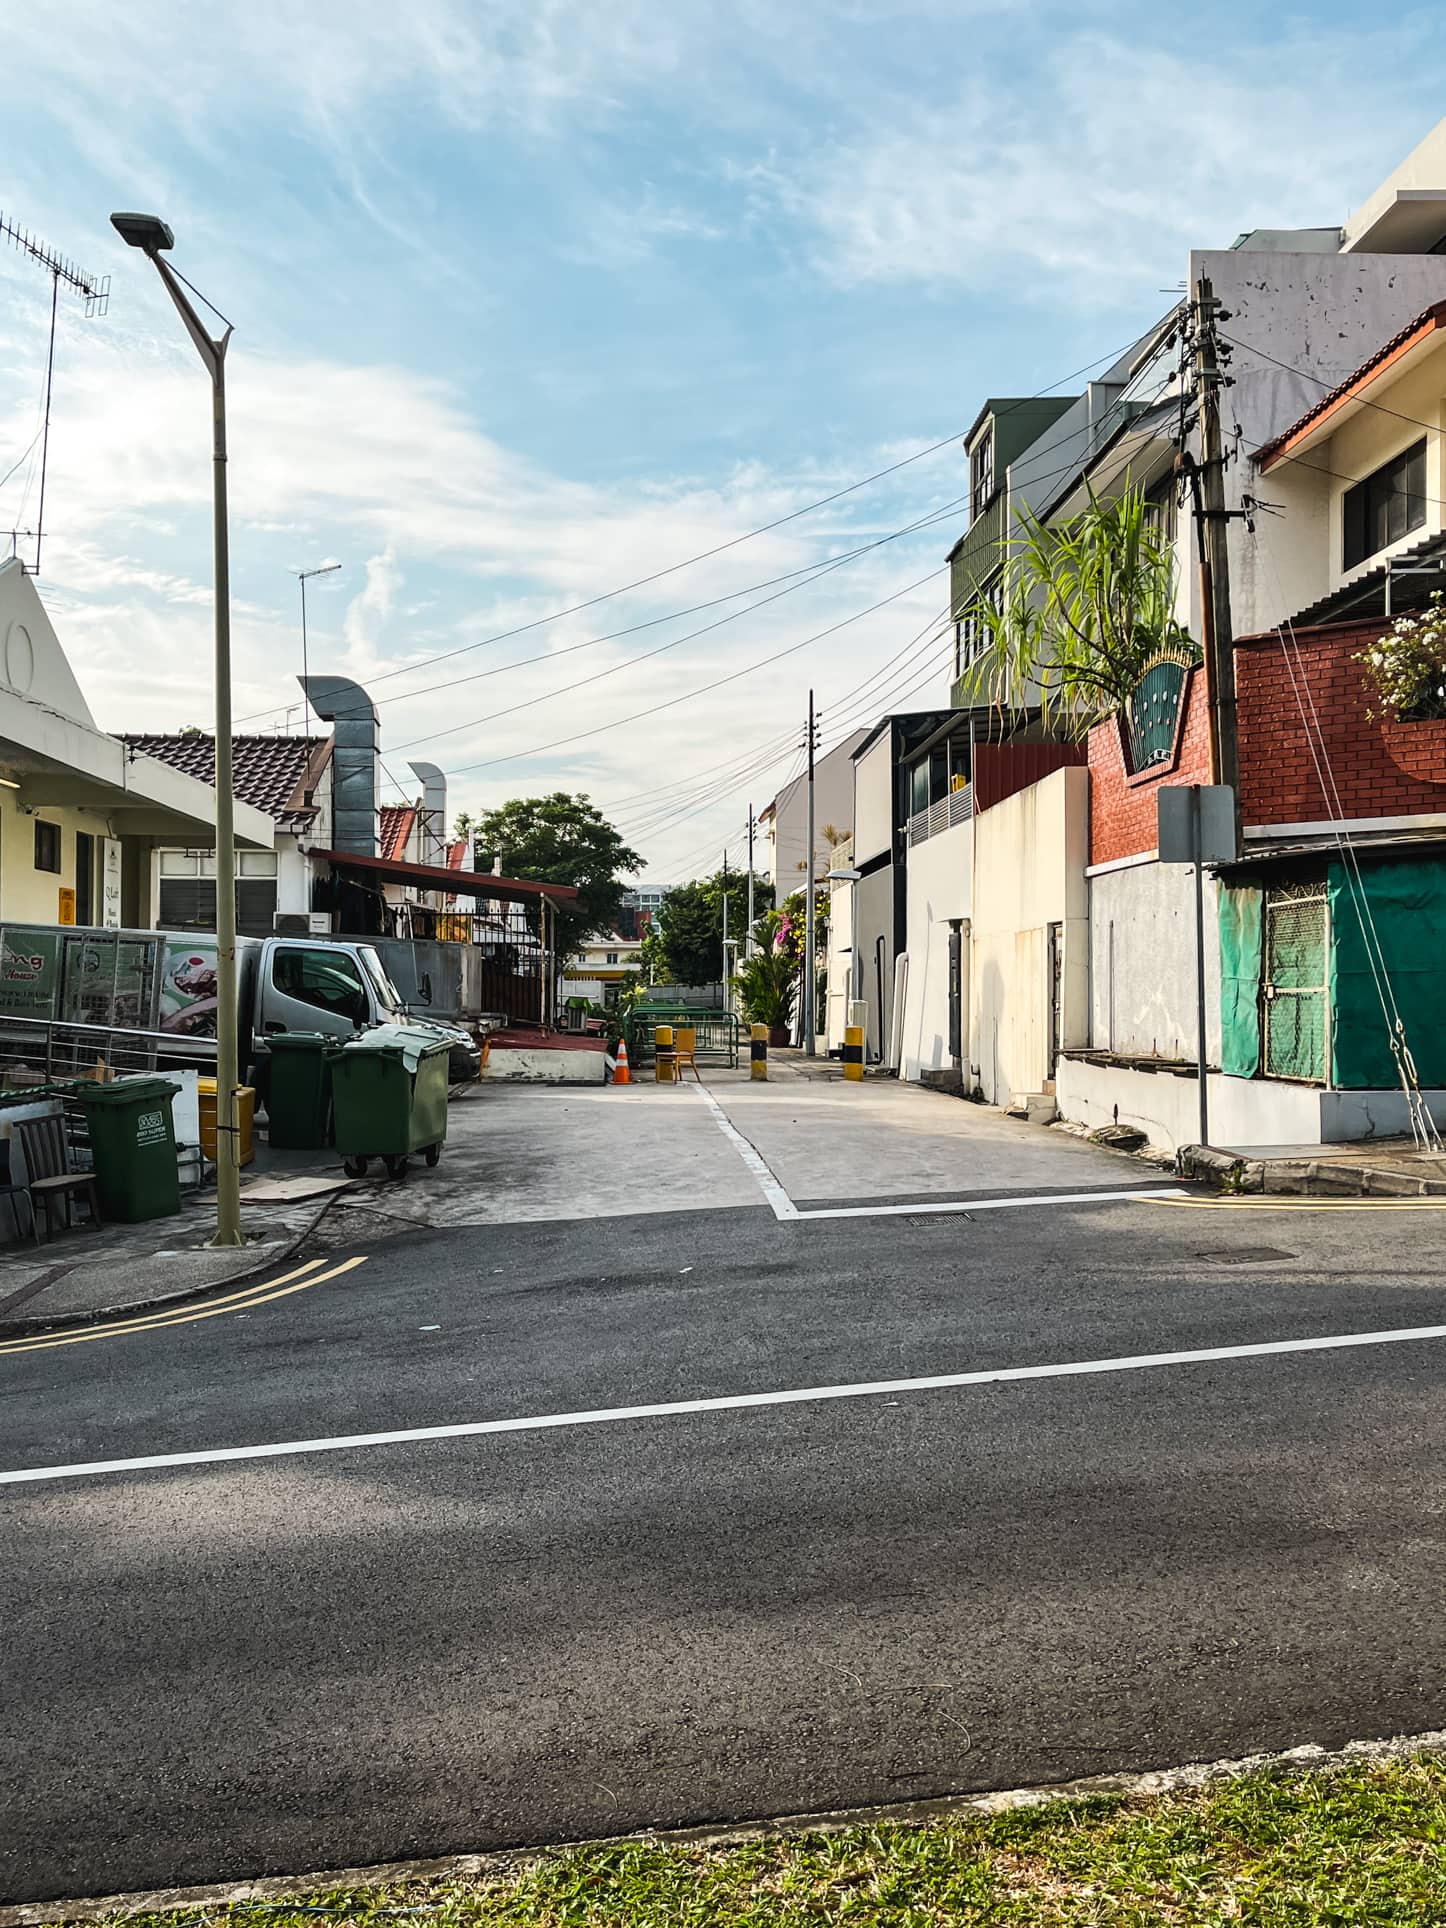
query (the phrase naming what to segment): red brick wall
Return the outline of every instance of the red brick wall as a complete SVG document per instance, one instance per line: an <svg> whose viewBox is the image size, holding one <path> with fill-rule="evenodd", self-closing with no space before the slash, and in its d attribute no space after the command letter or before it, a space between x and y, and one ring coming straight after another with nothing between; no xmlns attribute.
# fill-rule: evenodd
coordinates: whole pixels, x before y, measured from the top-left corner
<svg viewBox="0 0 1446 1928"><path fill-rule="evenodd" d="M1370 699L1353 656L1382 633L1379 623L1297 631L1300 656L1346 819L1446 813L1446 723L1404 724L1368 720ZM1328 811L1279 638L1272 635L1238 641L1235 654L1243 819L1246 825L1324 822L1335 811ZM1099 865L1156 847L1156 794L1163 784L1209 782L1208 719L1203 671L1191 675L1175 763L1132 779L1127 773L1119 728L1114 719L1091 730L1088 743L1091 777L1091 862Z"/></svg>
<svg viewBox="0 0 1446 1928"><path fill-rule="evenodd" d="M1184 699L1184 717L1177 737L1175 761L1134 777L1128 773L1119 725L1114 718L1093 728L1088 737L1088 757L1091 776L1091 863L1099 864L1153 850L1157 842L1157 793L1163 785L1209 782L1209 726L1202 671L1190 672Z"/></svg>
<svg viewBox="0 0 1446 1928"><path fill-rule="evenodd" d="M1446 813L1446 723L1403 724L1369 720L1365 712L1373 705L1354 655L1381 635L1383 625L1379 623L1297 631L1300 659L1346 819ZM1237 643L1236 670L1244 820L1248 824L1316 822L1336 812L1328 811L1280 641L1275 634Z"/></svg>

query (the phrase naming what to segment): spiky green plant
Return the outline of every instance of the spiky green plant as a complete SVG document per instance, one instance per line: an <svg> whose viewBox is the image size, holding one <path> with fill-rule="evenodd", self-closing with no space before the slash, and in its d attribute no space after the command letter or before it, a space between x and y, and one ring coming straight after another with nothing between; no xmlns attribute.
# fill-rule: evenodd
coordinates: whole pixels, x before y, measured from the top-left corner
<svg viewBox="0 0 1446 1928"><path fill-rule="evenodd" d="M1037 703L1045 719L1077 735L1126 704L1148 666L1166 658L1193 665L1201 659L1198 647L1174 617L1175 569L1173 544L1153 517L1140 487L1131 485L1114 501L1102 502L1091 490L1086 508L1066 525L1046 526L1030 511L1022 513L1019 534L1006 544L1005 591L1001 606L981 605L986 640L974 667L974 692L1007 711Z"/></svg>

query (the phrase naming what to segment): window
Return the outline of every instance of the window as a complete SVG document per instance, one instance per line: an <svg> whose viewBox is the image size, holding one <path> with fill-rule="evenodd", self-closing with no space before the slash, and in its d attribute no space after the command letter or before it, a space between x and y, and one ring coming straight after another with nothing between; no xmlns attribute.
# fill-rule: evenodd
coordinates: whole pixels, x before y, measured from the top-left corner
<svg viewBox="0 0 1446 1928"><path fill-rule="evenodd" d="M286 946L278 948L273 955L273 985L277 992L320 1009L344 1016L357 1025L365 1022L370 1015L371 1003L361 978L351 958L338 951Z"/></svg>
<svg viewBox="0 0 1446 1928"><path fill-rule="evenodd" d="M616 951L608 951L606 954L606 963L610 965L616 965L619 961L619 953Z"/></svg>
<svg viewBox="0 0 1446 1928"><path fill-rule="evenodd" d="M994 492L994 454L993 429L986 429L971 454L971 519L976 519Z"/></svg>
<svg viewBox="0 0 1446 1928"><path fill-rule="evenodd" d="M1343 568L1347 570L1389 546L1426 522L1426 442L1423 438L1344 493Z"/></svg>
<svg viewBox="0 0 1446 1928"><path fill-rule="evenodd" d="M37 819L34 828L34 869L59 874L62 868L61 845L61 827L57 824Z"/></svg>
<svg viewBox="0 0 1446 1928"><path fill-rule="evenodd" d="M159 851L160 876L158 921L160 928L179 931L214 931L216 927L215 856L212 850L168 848ZM272 934L277 905L276 852L237 852L236 917L239 934L263 936Z"/></svg>

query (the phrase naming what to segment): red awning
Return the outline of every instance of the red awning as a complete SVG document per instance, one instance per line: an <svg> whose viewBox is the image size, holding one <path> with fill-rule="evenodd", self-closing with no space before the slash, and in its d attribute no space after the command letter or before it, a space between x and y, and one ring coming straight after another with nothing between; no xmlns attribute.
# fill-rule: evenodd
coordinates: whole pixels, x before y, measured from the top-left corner
<svg viewBox="0 0 1446 1928"><path fill-rule="evenodd" d="M576 900L578 893L576 887L501 877L494 874L448 868L336 850L312 848L307 855L328 861L334 869L354 870L384 880L481 898L522 901L544 898L555 904Z"/></svg>

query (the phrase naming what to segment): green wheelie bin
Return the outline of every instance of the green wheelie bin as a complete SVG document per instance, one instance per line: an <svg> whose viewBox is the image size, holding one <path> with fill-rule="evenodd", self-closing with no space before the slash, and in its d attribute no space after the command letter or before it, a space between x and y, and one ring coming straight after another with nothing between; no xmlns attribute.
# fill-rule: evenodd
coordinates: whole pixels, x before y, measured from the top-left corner
<svg viewBox="0 0 1446 1928"><path fill-rule="evenodd" d="M267 1109L269 1144L276 1149L319 1149L331 1143L332 1069L340 1040L324 1033L296 1031L273 1034L267 1040L270 1057Z"/></svg>
<svg viewBox="0 0 1446 1928"><path fill-rule="evenodd" d="M141 1077L108 1083L75 1086L86 1117L102 1216L112 1222L142 1222L180 1213L181 1207L172 1107L177 1088L167 1080Z"/></svg>
<svg viewBox="0 0 1446 1928"><path fill-rule="evenodd" d="M446 1138L449 1040L432 1031L409 1025L376 1026L344 1044L331 1061L335 1144L350 1177L364 1176L371 1158L381 1157L390 1176L398 1177L405 1171L410 1154L424 1153L428 1166L437 1164Z"/></svg>

